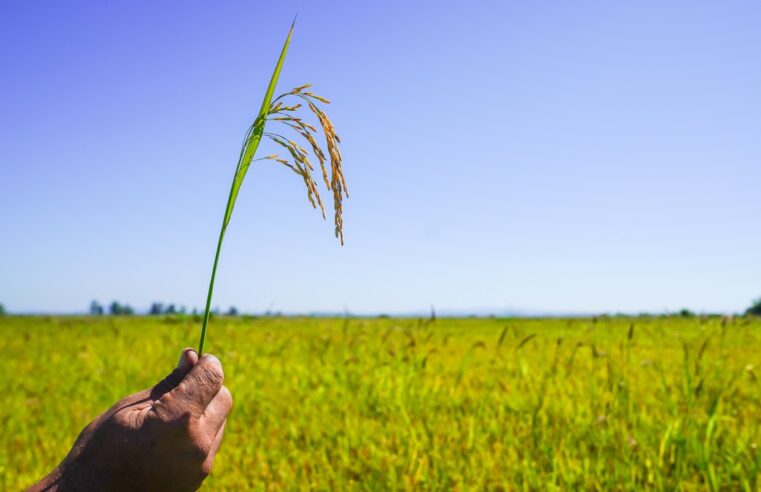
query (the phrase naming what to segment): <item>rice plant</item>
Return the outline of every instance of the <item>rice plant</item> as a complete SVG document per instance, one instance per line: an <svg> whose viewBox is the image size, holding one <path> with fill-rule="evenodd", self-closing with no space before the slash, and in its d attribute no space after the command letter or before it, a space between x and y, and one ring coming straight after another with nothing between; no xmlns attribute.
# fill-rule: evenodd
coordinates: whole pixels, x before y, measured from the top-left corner
<svg viewBox="0 0 761 492"><path fill-rule="evenodd" d="M236 400L209 490L528 491L761 491L761 373L759 369L761 318L739 317L725 323L720 317L600 317L595 331L587 331L592 319L453 319L440 316L433 326L412 318L340 318L267 316L256 320L228 317L214 323L214 333L226 341L218 353L229 368L224 381ZM21 490L54 467L79 433L84 416L95 415L124 395L155 383L156 367L176 356L176 338L194 336L198 327L192 316L134 317L0 316L0 393L4 396L0 411L0 491ZM684 390L688 372L691 383L689 393ZM685 368L685 343L689 362Z"/></svg>
<svg viewBox="0 0 761 492"><path fill-rule="evenodd" d="M203 353L216 273L222 245L240 188L252 162L269 160L283 165L300 177L306 188L308 199L313 208L319 207L324 219L325 208L319 193L317 182L313 176L315 168L309 158L311 150L319 164L324 183L333 196L335 234L343 245L342 199L349 196L342 168L342 156L339 148L340 140L331 121L319 105L331 103L326 99L308 90L312 84L302 85L280 95L273 99L280 73L285 60L295 25L295 20L285 41L257 116L246 132L228 197L217 245L206 301L198 353ZM257 150L262 138L269 139L287 152L284 157L274 154L254 159ZM320 131L300 115L306 109L315 116L325 141L325 151L317 142ZM281 131L265 131L268 122L279 125ZM325 166L329 159L330 177ZM297 143L296 139L303 139L304 146ZM289 132L293 138L286 137Z"/></svg>

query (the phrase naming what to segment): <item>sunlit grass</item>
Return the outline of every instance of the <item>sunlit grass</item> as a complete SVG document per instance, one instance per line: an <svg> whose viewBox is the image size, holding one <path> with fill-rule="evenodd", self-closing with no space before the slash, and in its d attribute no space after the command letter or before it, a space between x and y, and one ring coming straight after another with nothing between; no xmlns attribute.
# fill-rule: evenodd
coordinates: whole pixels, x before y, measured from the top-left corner
<svg viewBox="0 0 761 492"><path fill-rule="evenodd" d="M759 354L761 321L687 318L538 320L289 319L285 318L215 319L215 352L225 364L226 382L236 399L222 448L207 487L211 490L280 489L359 490L500 490L608 490L757 490L761 483ZM172 368L178 354L176 341L197 331L197 322L187 318L7 318L0 319L0 391L4 396L0 411L0 490L16 490L32 482L57 464L86 422L123 395L151 385Z"/></svg>

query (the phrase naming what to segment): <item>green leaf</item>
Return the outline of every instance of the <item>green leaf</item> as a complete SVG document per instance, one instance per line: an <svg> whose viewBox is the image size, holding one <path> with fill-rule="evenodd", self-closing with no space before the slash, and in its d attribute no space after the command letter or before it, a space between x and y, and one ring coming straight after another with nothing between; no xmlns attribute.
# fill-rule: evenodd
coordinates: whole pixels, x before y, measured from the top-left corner
<svg viewBox="0 0 761 492"><path fill-rule="evenodd" d="M216 250L207 296L198 353L202 356L211 306L215 277L222 245L227 227L229 223L240 188L262 137L271 102L289 46L295 24L295 18L282 49L265 95L258 115L247 132L236 168L228 199Z"/></svg>
<svg viewBox="0 0 761 492"><path fill-rule="evenodd" d="M261 139L270 107L271 102L289 46L295 24L295 18L284 44L266 92L258 115L251 127L250 131L245 140L236 171L223 223L225 228L229 222L238 193Z"/></svg>

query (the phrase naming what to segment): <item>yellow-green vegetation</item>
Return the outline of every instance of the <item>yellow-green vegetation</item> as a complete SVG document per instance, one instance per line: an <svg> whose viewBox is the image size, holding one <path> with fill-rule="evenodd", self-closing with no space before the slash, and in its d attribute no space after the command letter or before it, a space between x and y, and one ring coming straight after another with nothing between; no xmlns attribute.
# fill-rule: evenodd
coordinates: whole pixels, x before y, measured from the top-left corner
<svg viewBox="0 0 761 492"><path fill-rule="evenodd" d="M216 319L214 341L208 348L222 359L235 403L213 473L204 486L210 490L442 490L758 490L761 485L761 386L761 321L752 318L664 318L524 319L345 319L273 318ZM188 318L139 318L7 317L0 319L0 424L0 490L17 490L35 481L59 462L85 424L119 398L153 384L171 370L183 346L195 342L199 321Z"/></svg>

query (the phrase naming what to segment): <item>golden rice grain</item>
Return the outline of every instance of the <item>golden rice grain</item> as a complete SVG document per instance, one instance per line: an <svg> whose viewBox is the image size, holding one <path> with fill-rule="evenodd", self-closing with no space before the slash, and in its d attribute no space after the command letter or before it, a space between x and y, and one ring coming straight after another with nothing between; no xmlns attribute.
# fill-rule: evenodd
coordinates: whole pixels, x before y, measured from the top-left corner
<svg viewBox="0 0 761 492"><path fill-rule="evenodd" d="M319 162L324 183L333 196L335 234L344 244L343 229L343 198L349 196L342 165L342 157L339 146L340 140L331 121L325 113L316 103L330 104L329 100L306 90L312 84L305 84L277 97L270 106L268 120L282 123L306 141L309 148ZM307 197L311 205L315 208L319 207L324 218L325 211L316 182L311 173L315 169L308 157L310 152L295 141L277 133L264 132L264 135L288 151L292 160L283 159L276 155L265 157L286 166L302 178L307 190ZM317 128L294 114L302 107L301 103L285 105L284 99L296 97L304 101L313 115L317 118L325 140L325 150L319 145L315 136L318 132ZM330 160L330 178L326 166L326 153Z"/></svg>

